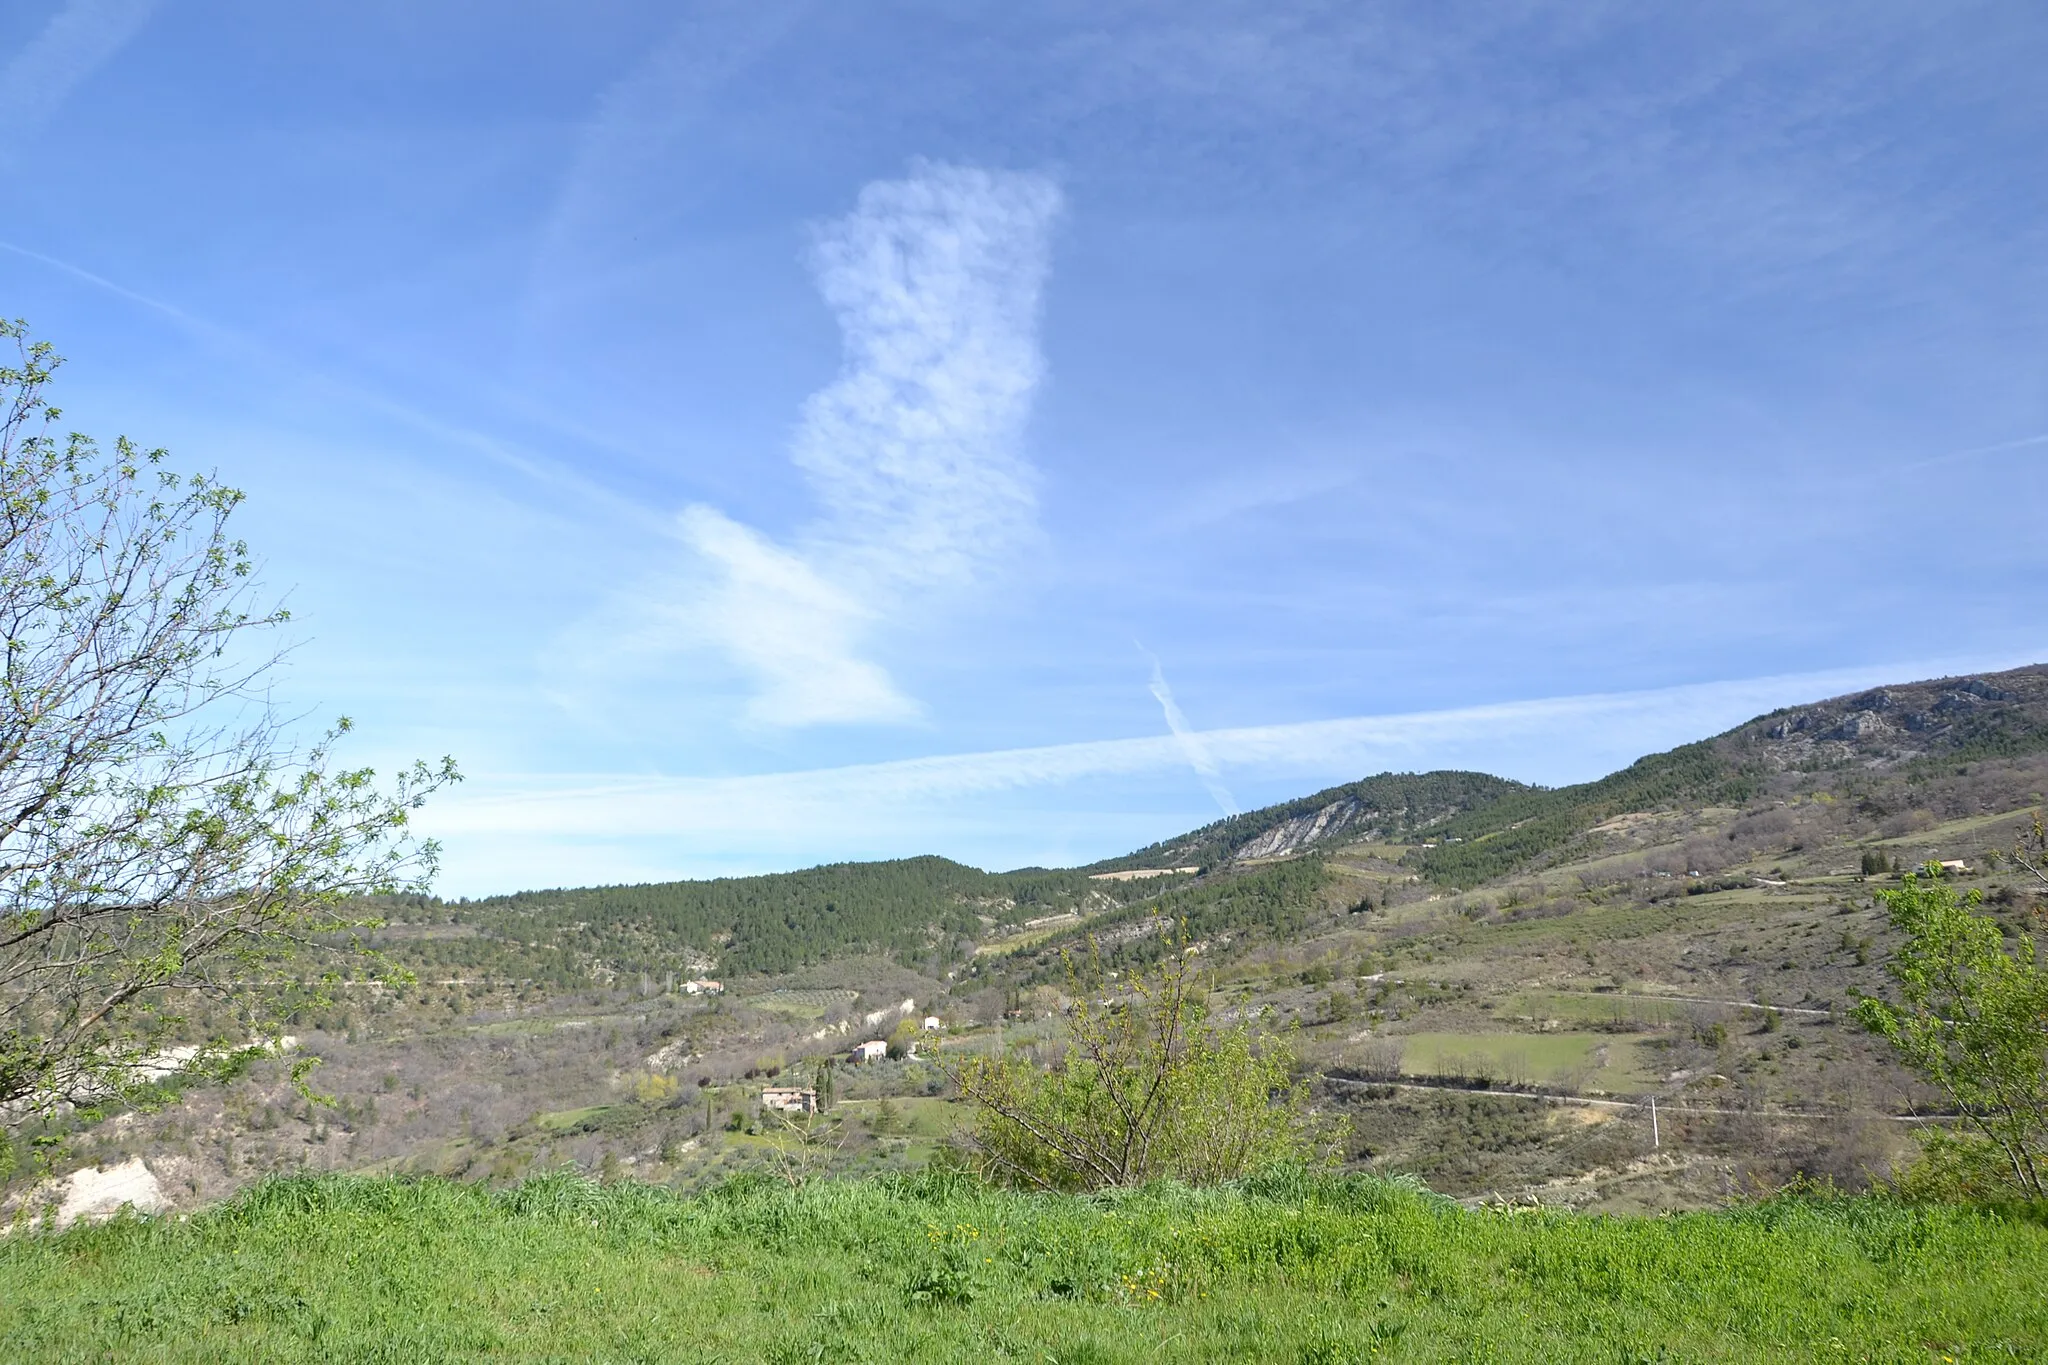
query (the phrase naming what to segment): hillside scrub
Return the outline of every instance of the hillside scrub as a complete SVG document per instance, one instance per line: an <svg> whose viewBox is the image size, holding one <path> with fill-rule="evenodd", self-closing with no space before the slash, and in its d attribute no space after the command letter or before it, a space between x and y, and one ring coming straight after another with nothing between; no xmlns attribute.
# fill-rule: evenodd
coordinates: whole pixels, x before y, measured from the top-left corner
<svg viewBox="0 0 2048 1365"><path fill-rule="evenodd" d="M1047 1067L1015 1052L971 1058L953 1072L954 1082L977 1111L968 1146L983 1174L1021 1187L1070 1191L1139 1185L1165 1176L1199 1186L1235 1178L1258 1166L1301 1157L1309 1150L1304 1086L1293 1077L1293 1055L1279 1039L1255 1038L1248 1022L1217 1030L1208 1021L1205 990L1191 949L1116 983L1118 999L1100 998L1111 987L1098 966L1070 981L1074 998L1061 1033L1059 1054Z"/></svg>
<svg viewBox="0 0 2048 1365"><path fill-rule="evenodd" d="M1089 952L1099 954L1104 966L1114 969L1140 969L1160 958L1177 938L1161 931L1175 925L1180 937L1201 942L1217 938L1280 942L1302 934L1325 911L1330 881L1323 858L1310 856L1231 871L1167 889L1136 906L1098 918L1088 927ZM1022 984L1061 982L1066 974L1058 946L1049 942L1035 954L1035 969L1022 973Z"/></svg>
<svg viewBox="0 0 2048 1365"><path fill-rule="evenodd" d="M1913 833L1936 818L1950 818L2030 790L2023 773L2039 768L2038 755L2048 748L2048 676L2037 666L1975 679L1943 679L1902 685L1772 713L1717 736L1646 757L1595 781L1554 789L1525 789L1464 811L1429 830L1435 845L1415 859L1425 878L1442 885L1468 889L1553 855L1602 822L1620 814L1700 806L1739 805L1821 774L1848 789L1862 787L1861 813L1888 821L1881 831L1887 839ZM1988 761L1996 777L1987 783L1975 767ZM1768 842L1774 831L1756 826L1754 843ZM1859 773L1874 758L1883 771Z"/></svg>
<svg viewBox="0 0 2048 1365"><path fill-rule="evenodd" d="M1711 803L1746 799L1752 784L1734 771L1716 751L1713 741L1701 741L1648 757L1597 781L1556 789L1534 789L1505 798L1446 822L1441 831L1442 842L1419 859L1426 877L1446 885L1469 888L1506 873L1617 814L1654 809L1663 804L1687 801Z"/></svg>
<svg viewBox="0 0 2048 1365"><path fill-rule="evenodd" d="M1410 1184L1276 1171L1208 1192L1167 1185L1097 1197L1024 1195L945 1175L787 1187L757 1177L699 1197L552 1175L497 1194L473 1185L341 1177L278 1179L186 1221L128 1220L0 1241L0 1354L17 1361L581 1360L954 1361L973 1359L1088 1361L1530 1361L2034 1358L2048 1347L2048 1316L2037 1289L2048 1266L2048 1229L2028 1217L1822 1194L1660 1219L1599 1218L1519 1209L1466 1210Z"/></svg>

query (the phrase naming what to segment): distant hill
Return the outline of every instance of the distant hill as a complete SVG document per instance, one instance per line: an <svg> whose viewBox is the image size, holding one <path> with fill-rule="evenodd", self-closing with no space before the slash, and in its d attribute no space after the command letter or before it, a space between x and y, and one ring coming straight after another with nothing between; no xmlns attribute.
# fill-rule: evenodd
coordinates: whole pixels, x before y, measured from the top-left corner
<svg viewBox="0 0 2048 1365"><path fill-rule="evenodd" d="M2048 751L2048 665L2035 665L2006 672L1893 685L1775 712L1725 733L1714 742L1731 761L1804 771L1849 767L1889 768L1926 760L1949 761L2018 756Z"/></svg>
<svg viewBox="0 0 2048 1365"><path fill-rule="evenodd" d="M1437 846L1424 854L1420 866L1432 881L1460 887L1473 887L1562 847L1588 829L1616 816L1688 804L1735 804L1747 799L1761 779L1778 772L1885 771L1933 763L2048 752L2048 665L2034 665L2008 672L1892 685L1768 714L1717 736L1654 755L1596 781L1554 789L1529 789L1454 817L1439 827Z"/></svg>
<svg viewBox="0 0 2048 1365"><path fill-rule="evenodd" d="M761 876L524 892L465 903L450 910L437 904L398 910L396 918L446 913L508 944L534 951L565 948L623 971L672 970L692 963L730 974L787 972L833 958L879 953L906 959L958 956L960 939L977 940L991 929L1066 912L1109 909L1160 890L1156 885L1091 880L1083 870L1026 869L993 875L934 855L901 860L845 863Z"/></svg>
<svg viewBox="0 0 2048 1365"><path fill-rule="evenodd" d="M412 943L407 952L424 966L566 980L592 970L653 973L703 966L730 975L786 973L834 959L878 953L906 963L958 962L985 943L1055 917L1079 915L1111 932L1119 921L1169 915L1201 934L1246 928L1283 938L1300 926L1315 902L1316 875L1259 872L1260 865L1367 842L1408 847L1382 850L1440 885L1467 888L1564 855L1593 827L1621 815L1685 807L1742 805L1778 774L1793 772L1885 773L1930 765L2048 752L2048 665L2000 673L1894 685L1770 713L1715 737L1649 756L1596 781L1549 790L1477 772L1386 773L1232 817L1087 867L988 873L938 857L838 864L765 876L524 892L455 906L423 901L393 907L394 920L456 921L467 935ZM1161 870L1157 877L1110 879L1101 873ZM1199 877L1165 870L1199 868Z"/></svg>
<svg viewBox="0 0 2048 1365"><path fill-rule="evenodd" d="M228 1089L194 1087L161 1115L127 1114L77 1145L80 1159L177 1152L179 1189L225 1191L265 1170L364 1166L502 1182L564 1163L700 1188L787 1155L750 1130L762 1084L815 1075L819 1062L898 1027L904 1000L941 1020L946 1048L1042 1047L1076 994L1076 966L1118 980L1146 961L1194 953L1215 1019L1283 1030L1347 1166L1413 1173L1446 1193L1482 1199L1505 1191L1613 1212L1719 1204L1731 1188L1767 1188L1794 1176L1861 1183L1917 1151L1899 1113L1941 1105L1845 1012L1857 994L1882 992L1897 933L1872 893L1931 860L2015 936L2037 931L2048 893L2004 858L2048 792L2048 667L1877 688L1782 710L1570 788L1540 789L1475 773L1382 774L1208 825L1091 868L985 873L939 857L823 866L779 875L540 891L465 903L401 897L367 908L391 920L376 942L418 979L386 989L339 989L292 1024L337 1102L315 1113L274 1066ZM829 1170L910 1170L961 1115L933 1092L934 1072L908 1060L843 1071ZM701 971L731 988L711 1001L674 988Z"/></svg>
<svg viewBox="0 0 2048 1365"><path fill-rule="evenodd" d="M1089 867L1089 872L1193 866L1207 870L1367 841L1433 843L1418 860L1425 877L1445 885L1472 887L1561 848L1582 832L1615 816L1689 804L1739 804L1753 794L1759 779L1781 771L1886 770L1930 762L2024 755L2048 751L2048 664L2005 672L1892 685L1774 712L1717 736L1644 757L1624 769L1591 782L1549 790L1474 772L1387 773L1232 817Z"/></svg>

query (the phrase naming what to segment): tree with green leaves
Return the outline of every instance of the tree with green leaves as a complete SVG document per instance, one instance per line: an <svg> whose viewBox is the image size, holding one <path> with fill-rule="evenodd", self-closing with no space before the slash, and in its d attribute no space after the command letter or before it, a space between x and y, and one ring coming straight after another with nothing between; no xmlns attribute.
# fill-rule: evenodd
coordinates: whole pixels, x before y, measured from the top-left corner
<svg viewBox="0 0 2048 1365"><path fill-rule="evenodd" d="M1085 971L1069 962L1070 1007L1059 1056L1046 1066L1016 1053L972 1058L952 1071L952 1079L978 1111L967 1143L984 1174L1010 1184L1047 1190L1092 1190L1170 1178L1197 1185L1232 1179L1262 1165L1305 1158L1312 1148L1303 1087L1293 1074L1293 1058L1281 1039L1255 1036L1248 1021L1224 1030L1210 1025L1195 954L1181 945L1154 965L1109 982L1093 955Z"/></svg>
<svg viewBox="0 0 2048 1365"><path fill-rule="evenodd" d="M1899 998L1892 1002L1865 996L1856 1002L1856 1017L1866 1027L1887 1039L1907 1065L1943 1092L1968 1127L1968 1137L1936 1136L1928 1155L1948 1164L1961 1178L1946 1182L1973 1193L1993 1193L1967 1172L1996 1171L1998 1183L2030 1199L2048 1196L2048 979L2031 936L2022 929L2009 944L1999 922L1978 910L1982 896L1975 888L1960 897L1931 864L1920 874L1907 874L1899 888L1876 893L1904 941L1886 964Z"/></svg>
<svg viewBox="0 0 2048 1365"><path fill-rule="evenodd" d="M416 766L383 789L369 770L336 768L330 745L349 726L345 720L308 751L293 748L262 687L278 652L262 642L287 614L259 601L248 549L227 528L243 494L207 476L181 476L123 437L109 452L82 434L60 435L45 390L60 360L18 322L0 322L13 354L0 368L0 840L0 1132L64 1105L108 1099L174 1074L229 1065L361 962L359 897L425 889L437 850L409 833L410 816L429 792L457 777L451 764Z"/></svg>
<svg viewBox="0 0 2048 1365"><path fill-rule="evenodd" d="M829 1057L822 1059L817 1063L814 1074L814 1085L819 1113L829 1111L834 1105L836 1098L836 1074L833 1060Z"/></svg>
<svg viewBox="0 0 2048 1365"><path fill-rule="evenodd" d="M2043 888L2048 888L2048 822L2044 822L2043 813L2037 810L2033 813L2030 823L2021 833L2010 852L2009 856L2016 866L2028 874Z"/></svg>

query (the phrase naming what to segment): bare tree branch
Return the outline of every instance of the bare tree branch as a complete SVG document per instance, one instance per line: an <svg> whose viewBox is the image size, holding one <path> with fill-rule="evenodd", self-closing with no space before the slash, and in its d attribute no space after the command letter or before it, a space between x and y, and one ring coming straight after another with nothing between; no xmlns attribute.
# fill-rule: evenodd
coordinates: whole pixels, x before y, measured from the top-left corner
<svg viewBox="0 0 2048 1365"><path fill-rule="evenodd" d="M165 1050L175 1040L214 1056L247 1045L248 1031L307 995L308 956L340 960L351 951L352 898L424 885L437 851L409 834L409 817L429 792L457 778L452 765L415 766L388 789L330 760L346 721L306 752L291 747L260 686L279 654L260 640L287 615L257 601L249 552L227 529L243 495L207 476L180 476L123 438L108 452L78 433L59 439L44 391L58 360L17 323L0 323L16 354L0 371L0 892L0 1122L162 1075ZM212 1010L202 1019L174 1002L197 998Z"/></svg>

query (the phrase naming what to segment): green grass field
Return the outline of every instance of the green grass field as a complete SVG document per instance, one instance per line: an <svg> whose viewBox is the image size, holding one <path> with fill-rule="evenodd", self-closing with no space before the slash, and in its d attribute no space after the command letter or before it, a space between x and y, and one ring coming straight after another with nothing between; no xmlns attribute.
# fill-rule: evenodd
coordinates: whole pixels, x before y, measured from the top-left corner
<svg viewBox="0 0 2048 1365"><path fill-rule="evenodd" d="M928 1138L944 1138L959 1129L969 1112L962 1104L942 1099L923 1097L895 1097L885 1100L860 1100L840 1101L834 1110L848 1118L873 1121L885 1112L895 1115L893 1122L885 1124L887 1130L909 1136Z"/></svg>
<svg viewBox="0 0 2048 1365"><path fill-rule="evenodd" d="M1517 993L1504 1001L1503 1012L1536 1020L1553 1019L1578 1024L1623 1024L1646 1029L1687 1020L1694 1005L1684 1001L1661 1000L1647 994L1614 992L1606 993L1536 990Z"/></svg>
<svg viewBox="0 0 2048 1365"><path fill-rule="evenodd" d="M1464 1209L1418 1190L1368 1178L1276 1174L1223 1190L1152 1189L1109 1198L1034 1197L996 1191L944 1174L790 1187L756 1177L693 1198L650 1187L550 1176L499 1194L471 1185L339 1177L279 1179L187 1220L132 1220L0 1240L0 1357L12 1361L1037 1361L1770 1361L2036 1361L2048 1354L2048 1229L2036 1218L1854 1198L1786 1198L1729 1210L1643 1219Z"/></svg>
<svg viewBox="0 0 2048 1365"><path fill-rule="evenodd" d="M1640 1085L1648 1079L1639 1064L1631 1041L1610 1035L1566 1033L1423 1033L1388 1036L1404 1044L1402 1071L1409 1075L1427 1077L1443 1074L1474 1076L1482 1073L1500 1083L1554 1083L1570 1078L1583 1088L1613 1091Z"/></svg>

